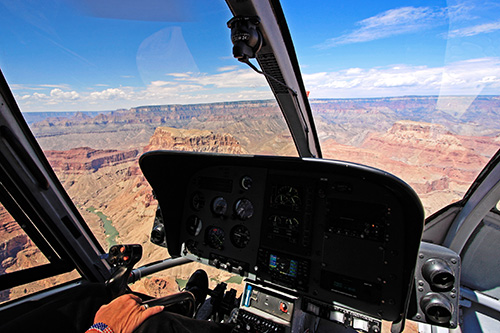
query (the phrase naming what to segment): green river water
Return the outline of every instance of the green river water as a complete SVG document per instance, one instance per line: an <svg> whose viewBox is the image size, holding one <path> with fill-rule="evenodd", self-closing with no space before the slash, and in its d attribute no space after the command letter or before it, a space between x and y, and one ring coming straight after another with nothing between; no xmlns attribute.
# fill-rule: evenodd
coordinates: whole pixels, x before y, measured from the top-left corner
<svg viewBox="0 0 500 333"><path fill-rule="evenodd" d="M107 242L109 247L110 247L117 244L116 242L116 238L117 238L119 234L115 227L113 225L111 219L110 219L104 214L100 211L96 210L96 208L92 207L87 208L88 211L95 214L100 218L103 223L104 228L106 236L106 242Z"/></svg>

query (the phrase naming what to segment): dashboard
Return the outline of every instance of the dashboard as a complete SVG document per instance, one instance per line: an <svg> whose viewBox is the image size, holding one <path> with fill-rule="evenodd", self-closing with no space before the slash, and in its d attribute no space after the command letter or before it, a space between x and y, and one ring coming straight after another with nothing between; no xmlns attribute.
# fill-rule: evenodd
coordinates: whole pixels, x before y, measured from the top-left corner
<svg viewBox="0 0 500 333"><path fill-rule="evenodd" d="M260 286L280 291L301 299L303 308L312 308L318 304L341 304L375 318L393 321L401 320L410 293L422 231L424 215L421 203L412 189L398 178L380 170L351 163L327 160L284 157L219 155L202 153L158 151L145 153L140 160L141 169L152 186L162 212L162 220L154 222L158 233L155 243L166 245L171 256L182 256L253 279Z"/></svg>

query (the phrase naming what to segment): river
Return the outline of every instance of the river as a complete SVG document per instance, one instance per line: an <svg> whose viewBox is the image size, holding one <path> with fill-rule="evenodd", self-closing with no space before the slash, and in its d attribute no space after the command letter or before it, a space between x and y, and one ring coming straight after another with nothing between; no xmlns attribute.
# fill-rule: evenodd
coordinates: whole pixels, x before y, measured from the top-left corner
<svg viewBox="0 0 500 333"><path fill-rule="evenodd" d="M106 237L106 242L107 242L109 247L110 247L117 244L116 239L119 235L118 231L116 229L113 225L111 219L110 219L104 214L101 211L97 210L93 207L91 207L87 208L88 211L95 214L100 218L103 223L103 225Z"/></svg>

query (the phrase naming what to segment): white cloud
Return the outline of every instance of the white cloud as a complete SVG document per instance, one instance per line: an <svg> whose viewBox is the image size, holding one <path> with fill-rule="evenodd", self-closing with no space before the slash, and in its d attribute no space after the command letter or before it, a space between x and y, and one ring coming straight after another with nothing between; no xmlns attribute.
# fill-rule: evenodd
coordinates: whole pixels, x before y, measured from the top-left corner
<svg viewBox="0 0 500 333"><path fill-rule="evenodd" d="M117 87L98 90L94 89L103 85L94 85L89 93L89 87L80 92L69 89L54 88L48 93L38 92L30 93L24 89L18 89L17 99L23 111L62 110L96 110L126 108L141 105L151 104L194 103L272 98L272 95L263 76L256 73L249 69L238 69L234 66L219 68L219 73L211 74L192 73L190 72L169 74L170 80L158 80L150 82L146 87ZM23 88L23 84L16 87Z"/></svg>
<svg viewBox="0 0 500 333"><path fill-rule="evenodd" d="M191 72L188 72L184 73L169 73L165 75L170 76L177 78L184 78L188 77L193 73Z"/></svg>
<svg viewBox="0 0 500 333"><path fill-rule="evenodd" d="M485 23L468 27L456 29L449 31L448 38L463 37L468 37L473 36L484 33L489 33L500 30L500 21L495 21L497 22Z"/></svg>
<svg viewBox="0 0 500 333"><path fill-rule="evenodd" d="M202 75L186 77L185 81L203 86L212 86L218 88L231 88L240 87L244 88L267 87L267 83L264 77L250 69L240 69L238 70L230 71L209 75Z"/></svg>
<svg viewBox="0 0 500 333"><path fill-rule="evenodd" d="M169 81L165 81L157 80L158 81L153 81L149 84L152 86L159 87L169 85L174 85L177 83Z"/></svg>
<svg viewBox="0 0 500 333"><path fill-rule="evenodd" d="M235 65L233 66L227 66L218 68L217 71L220 72L233 71L237 69L239 67Z"/></svg>
<svg viewBox="0 0 500 333"><path fill-rule="evenodd" d="M360 27L340 36L329 39L316 47L322 48L328 48L346 44L365 42L376 40L393 36L412 33L439 26L445 25L451 22L470 21L479 17L472 14L476 6L464 2L460 2L455 5L446 7L416 7L410 6L391 9L360 21L355 24ZM496 23L477 26L477 29L496 29ZM471 33L465 28L450 32L450 34Z"/></svg>
<svg viewBox="0 0 500 333"><path fill-rule="evenodd" d="M445 66L434 67L399 64L384 67L366 68L348 68L333 72L318 72L304 75L304 81L311 98L336 98L375 97L413 95L454 95L497 94L500 89L500 57L474 59L451 63ZM213 74L198 74L190 73L163 81L154 81L145 87L118 87L92 91L84 91L67 90L56 88L47 93L37 91L27 93L23 90L16 95L17 100L23 111L62 110L101 110L127 108L139 105L166 104L184 104L273 98L263 76L246 69L240 69Z"/></svg>
<svg viewBox="0 0 500 333"><path fill-rule="evenodd" d="M44 88L56 88L68 90L69 88L70 90L70 86L66 84L42 84L38 86Z"/></svg>
<svg viewBox="0 0 500 333"><path fill-rule="evenodd" d="M449 20L453 22L458 21L463 21L474 20L480 17L475 14L477 14L476 7L472 4L463 2L446 8ZM483 7L483 3L480 7Z"/></svg>
<svg viewBox="0 0 500 333"><path fill-rule="evenodd" d="M89 99L94 100L124 100L128 99L129 95L129 94L133 92L129 89L128 93L122 89L116 88L111 88L98 92L92 92L88 97Z"/></svg>
<svg viewBox="0 0 500 333"><path fill-rule="evenodd" d="M49 94L40 93L36 92L31 95L27 94L20 96L16 96L21 102L20 104L28 106L28 110L31 106L36 107L43 105L51 106L61 104L61 103L74 105L75 103L79 102L80 98L80 94L75 91L64 91L58 88L51 90ZM23 111L29 111L24 109L23 109Z"/></svg>
<svg viewBox="0 0 500 333"><path fill-rule="evenodd" d="M446 9L441 8L421 7L415 7L409 6L389 10L363 20L358 22L359 28L338 37L331 38L317 47L324 48L333 47L339 45L371 41L379 39L402 34L411 33L442 24L446 15Z"/></svg>
<svg viewBox="0 0 500 333"><path fill-rule="evenodd" d="M14 90L18 90L18 91L22 90L27 91L35 90L36 91L45 90L48 88L57 88L65 90L67 90L71 89L69 85L67 84L45 84L35 85L15 84L11 84L10 87Z"/></svg>
<svg viewBox="0 0 500 333"><path fill-rule="evenodd" d="M56 89L51 90L50 94L51 98L62 100L75 100L79 99L80 95L75 91L62 91L62 90L58 88Z"/></svg>
<svg viewBox="0 0 500 333"><path fill-rule="evenodd" d="M441 67L436 67L401 65L397 65L367 69L354 68L331 72L324 72L304 75L304 79L307 90L311 91L311 98L328 98L341 97L345 98L358 97L373 97L415 95L473 95L481 93L492 94L497 94L500 88L500 58L481 58L452 63Z"/></svg>

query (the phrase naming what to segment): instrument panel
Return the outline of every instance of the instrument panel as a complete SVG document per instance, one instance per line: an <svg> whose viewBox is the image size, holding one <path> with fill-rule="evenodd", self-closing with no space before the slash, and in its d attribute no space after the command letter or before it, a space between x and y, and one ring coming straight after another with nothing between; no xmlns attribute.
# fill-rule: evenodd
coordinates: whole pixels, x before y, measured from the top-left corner
<svg viewBox="0 0 500 333"><path fill-rule="evenodd" d="M150 152L141 157L141 168L154 190L162 211L168 249L171 255L180 255L245 276L254 277L259 283L268 284L308 299L333 304L342 304L378 318L393 321L400 319L410 290L423 224L423 209L415 193L404 183L395 177L379 170L345 162L310 159L251 156L237 156L176 152Z"/></svg>

